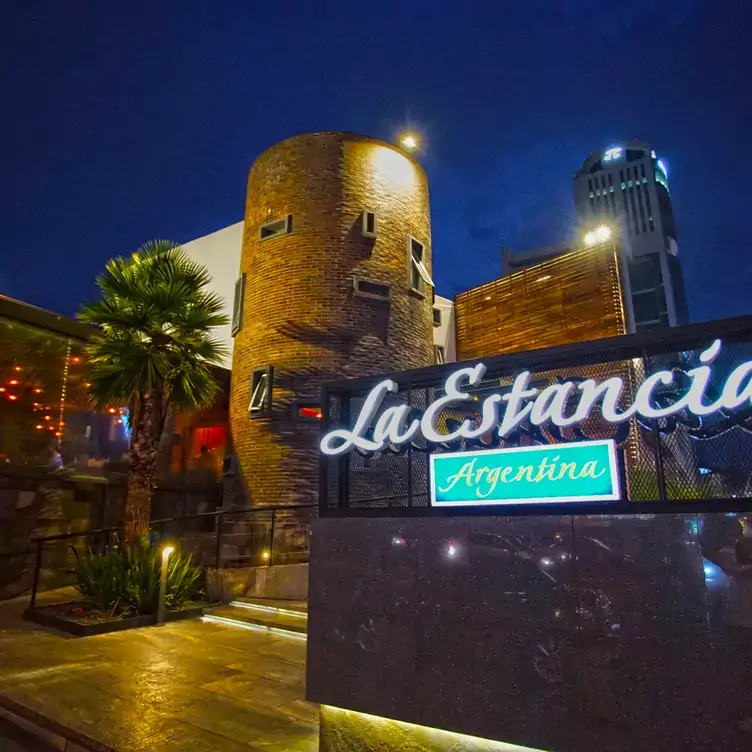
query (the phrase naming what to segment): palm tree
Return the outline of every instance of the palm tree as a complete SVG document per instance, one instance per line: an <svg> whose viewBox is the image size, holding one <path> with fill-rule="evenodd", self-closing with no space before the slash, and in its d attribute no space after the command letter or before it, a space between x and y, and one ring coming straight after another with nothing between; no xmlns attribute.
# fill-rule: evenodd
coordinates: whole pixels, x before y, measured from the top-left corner
<svg viewBox="0 0 752 752"><path fill-rule="evenodd" d="M211 368L221 362L227 351L211 334L211 328L228 323L221 297L206 290L212 278L203 266L191 261L180 246L172 242L160 240L147 243L130 258L117 257L108 262L104 273L96 280L102 295L97 302L84 306L78 318L99 328L85 349L89 370L90 395L97 408L127 404L130 409L131 449L125 503L125 541L134 541L148 534L151 500L155 482L157 452L169 413L190 412L211 404L220 390Z"/></svg>

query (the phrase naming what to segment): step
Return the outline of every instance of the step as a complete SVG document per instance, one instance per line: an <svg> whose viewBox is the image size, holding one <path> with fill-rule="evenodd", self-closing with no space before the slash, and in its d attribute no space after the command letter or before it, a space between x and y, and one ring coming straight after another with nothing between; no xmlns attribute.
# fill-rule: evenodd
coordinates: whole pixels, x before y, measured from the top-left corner
<svg viewBox="0 0 752 752"><path fill-rule="evenodd" d="M245 599L241 601L234 601L230 604L206 609L203 620L227 625L302 639L306 639L307 631L307 611L298 602L280 601L281 606L274 602Z"/></svg>
<svg viewBox="0 0 752 752"><path fill-rule="evenodd" d="M307 615L308 609L308 602L305 600L299 600L268 598L240 597L232 601L230 605L274 613L286 614L292 616Z"/></svg>

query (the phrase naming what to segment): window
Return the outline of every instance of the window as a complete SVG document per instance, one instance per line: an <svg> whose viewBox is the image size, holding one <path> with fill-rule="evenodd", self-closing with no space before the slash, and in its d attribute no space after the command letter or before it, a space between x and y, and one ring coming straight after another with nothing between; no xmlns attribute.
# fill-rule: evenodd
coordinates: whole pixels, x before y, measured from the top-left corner
<svg viewBox="0 0 752 752"><path fill-rule="evenodd" d="M659 290L653 290L655 291L633 294L632 299L635 322L642 322L659 321L661 309L660 305L662 294Z"/></svg>
<svg viewBox="0 0 752 752"><path fill-rule="evenodd" d="M440 345L434 345L434 358L436 364L443 364L446 362L445 357L445 348Z"/></svg>
<svg viewBox="0 0 752 752"><path fill-rule="evenodd" d="M292 233L292 215L287 215L286 217L261 224L259 232L259 240L264 241L282 235Z"/></svg>
<svg viewBox="0 0 752 752"><path fill-rule="evenodd" d="M376 237L376 216L375 212L369 211L364 211L362 215L362 236L371 238Z"/></svg>
<svg viewBox="0 0 752 752"><path fill-rule="evenodd" d="M232 317L231 334L233 337L242 329L245 278L245 274L242 274L236 281L235 285Z"/></svg>
<svg viewBox="0 0 752 752"><path fill-rule="evenodd" d="M387 301L391 300L391 287L389 284L379 283L363 278L353 278L353 296L369 298L376 300Z"/></svg>
<svg viewBox="0 0 752 752"><path fill-rule="evenodd" d="M434 284L425 266L425 245L421 243L411 236L408 236L408 248L410 256L410 275L409 279L410 289L421 294L425 294L426 285L434 288Z"/></svg>
<svg viewBox="0 0 752 752"><path fill-rule="evenodd" d="M434 327L440 327L442 323L442 314L441 309L437 308L433 308L433 323Z"/></svg>
<svg viewBox="0 0 752 752"><path fill-rule="evenodd" d="M268 415L271 409L272 397L273 368L269 366L265 368L258 368L253 370L251 375L250 394L250 398L248 410L249 416L253 417L263 415Z"/></svg>
<svg viewBox="0 0 752 752"><path fill-rule="evenodd" d="M310 403L297 403L295 406L295 414L297 421L314 422L321 420L323 416L321 407L318 403L312 402Z"/></svg>

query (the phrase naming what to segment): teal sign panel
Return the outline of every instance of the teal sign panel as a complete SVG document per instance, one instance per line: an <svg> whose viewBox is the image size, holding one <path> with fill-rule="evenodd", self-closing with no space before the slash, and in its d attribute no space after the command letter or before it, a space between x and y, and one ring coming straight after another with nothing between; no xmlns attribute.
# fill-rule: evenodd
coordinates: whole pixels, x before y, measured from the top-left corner
<svg viewBox="0 0 752 752"><path fill-rule="evenodd" d="M620 494L615 445L612 440L596 440L574 443L431 455L431 504L435 507L536 503L612 501L620 499Z"/></svg>

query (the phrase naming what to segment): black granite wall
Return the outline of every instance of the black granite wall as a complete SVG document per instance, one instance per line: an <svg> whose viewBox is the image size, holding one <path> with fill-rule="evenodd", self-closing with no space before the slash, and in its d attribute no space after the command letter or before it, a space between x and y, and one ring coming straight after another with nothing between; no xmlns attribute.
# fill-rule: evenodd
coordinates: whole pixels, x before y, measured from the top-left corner
<svg viewBox="0 0 752 752"><path fill-rule="evenodd" d="M391 519L321 519L313 527L310 567L308 667L308 697L315 702L545 750L576 751L750 750L752 739L739 725L745 715L752 716L752 687L741 684L752 641L752 585L746 586L744 520L734 515L487 517Z"/></svg>

